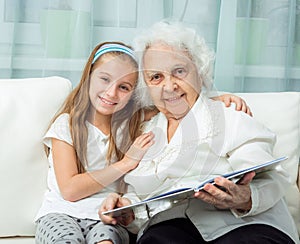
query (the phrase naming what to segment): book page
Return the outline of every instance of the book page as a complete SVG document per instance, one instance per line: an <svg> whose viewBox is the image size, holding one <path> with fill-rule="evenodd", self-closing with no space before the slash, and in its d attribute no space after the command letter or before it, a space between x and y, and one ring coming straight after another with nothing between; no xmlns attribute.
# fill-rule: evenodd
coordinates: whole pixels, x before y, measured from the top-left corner
<svg viewBox="0 0 300 244"><path fill-rule="evenodd" d="M156 201L161 201L162 204L168 204L172 205L185 200L194 196L194 193L202 190L205 184L209 183L214 184L214 177L202 182L198 186L193 186L190 188L182 188L167 192L133 204L104 212L102 214L111 216L116 217L127 214L131 214L137 211L147 211L147 204ZM289 157L282 157L271 161L241 170L236 171L229 173L224 174L219 176L235 181L235 183L242 178L244 174L254 171L258 174L258 173L263 172L274 169L277 164L287 159Z"/></svg>

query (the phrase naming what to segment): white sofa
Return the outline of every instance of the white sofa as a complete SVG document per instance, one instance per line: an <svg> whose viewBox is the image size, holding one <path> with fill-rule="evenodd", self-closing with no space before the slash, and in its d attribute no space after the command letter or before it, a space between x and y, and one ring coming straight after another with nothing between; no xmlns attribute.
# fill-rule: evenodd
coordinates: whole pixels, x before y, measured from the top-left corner
<svg viewBox="0 0 300 244"><path fill-rule="evenodd" d="M46 78L16 79L0 80L0 167L1 171L0 182L0 243L34 243L35 226L33 222L34 217L41 203L46 186L47 160L43 150L42 137L50 120L72 88L69 80L59 77L50 77ZM284 163L284 167L288 170L291 176L291 185L286 191L286 200L300 232L300 197L299 190L300 186L299 177L300 135L300 92L286 92L282 93L256 93L240 94L250 106L256 119L260 121L277 133L278 139L274 152L277 157L286 155L290 158Z"/></svg>

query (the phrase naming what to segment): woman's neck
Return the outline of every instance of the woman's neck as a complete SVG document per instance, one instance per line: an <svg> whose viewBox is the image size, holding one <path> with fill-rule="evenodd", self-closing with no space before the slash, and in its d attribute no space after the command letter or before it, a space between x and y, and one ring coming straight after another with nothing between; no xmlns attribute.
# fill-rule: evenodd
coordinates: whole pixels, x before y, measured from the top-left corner
<svg viewBox="0 0 300 244"><path fill-rule="evenodd" d="M168 135L167 134L168 140L169 143L175 133L181 120L178 120L174 118L169 118L168 121L167 133Z"/></svg>

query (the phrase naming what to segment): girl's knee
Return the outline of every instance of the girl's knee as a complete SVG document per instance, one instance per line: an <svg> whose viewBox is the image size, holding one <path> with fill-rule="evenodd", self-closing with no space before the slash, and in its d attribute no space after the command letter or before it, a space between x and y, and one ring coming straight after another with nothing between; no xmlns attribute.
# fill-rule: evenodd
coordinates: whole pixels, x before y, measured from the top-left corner
<svg viewBox="0 0 300 244"><path fill-rule="evenodd" d="M113 244L113 242L109 240L105 240L105 241L98 242L97 244Z"/></svg>

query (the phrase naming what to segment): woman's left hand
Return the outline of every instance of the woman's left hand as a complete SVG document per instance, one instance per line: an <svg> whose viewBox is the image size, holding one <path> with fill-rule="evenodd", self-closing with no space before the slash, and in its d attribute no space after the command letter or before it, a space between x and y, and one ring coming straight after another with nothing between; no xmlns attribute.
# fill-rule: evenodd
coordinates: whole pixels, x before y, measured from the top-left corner
<svg viewBox="0 0 300 244"><path fill-rule="evenodd" d="M209 183L204 186L204 190L199 192L195 193L195 197L215 206L216 208L223 209L235 209L239 211L249 211L252 206L251 196L251 192L249 184L252 180L255 175L255 172L248 173L237 183L232 182L232 181L222 177L217 177L215 180L215 185Z"/></svg>

